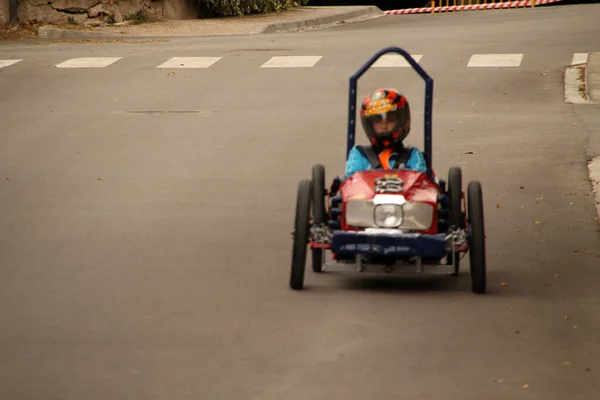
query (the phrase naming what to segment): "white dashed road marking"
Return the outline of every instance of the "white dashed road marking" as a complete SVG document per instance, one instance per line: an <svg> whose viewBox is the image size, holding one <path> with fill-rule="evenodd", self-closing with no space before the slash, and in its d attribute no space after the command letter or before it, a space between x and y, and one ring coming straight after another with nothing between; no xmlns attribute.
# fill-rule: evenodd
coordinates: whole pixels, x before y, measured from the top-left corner
<svg viewBox="0 0 600 400"><path fill-rule="evenodd" d="M587 61L589 53L574 53L573 56L571 63L571 65L582 64L587 63Z"/></svg>
<svg viewBox="0 0 600 400"><path fill-rule="evenodd" d="M398 54L387 54L381 56L371 67L411 67L411 66L402 55ZM411 57L418 63L419 63L423 55L412 55L411 53Z"/></svg>
<svg viewBox="0 0 600 400"><path fill-rule="evenodd" d="M475 54L471 56L466 66L470 68L520 67L524 56L523 54L512 54ZM313 68L324 56L273 56L261 65L260 68ZM212 57L173 57L154 68L165 68L175 69L180 68L195 69L208 69L225 57L215 56ZM82 57L69 59L53 66L57 68L106 68L124 57ZM371 67L378 68L392 68L397 67L410 68L410 65L402 55L396 54L384 54L375 61ZM580 65L586 63L590 53L572 53L570 65ZM0 59L0 69L5 68L24 61L24 59ZM419 64L424 55L410 55Z"/></svg>
<svg viewBox="0 0 600 400"><path fill-rule="evenodd" d="M223 57L174 57L155 68L208 68L215 63Z"/></svg>
<svg viewBox="0 0 600 400"><path fill-rule="evenodd" d="M103 68L108 66L121 59L123 57L97 57L93 58L75 58L67 60L59 64L55 65L56 68Z"/></svg>
<svg viewBox="0 0 600 400"><path fill-rule="evenodd" d="M292 67L290 68L299 67L313 67L323 56L274 56L262 65L261 68L285 68Z"/></svg>
<svg viewBox="0 0 600 400"><path fill-rule="evenodd" d="M516 67L520 66L524 54L476 54L471 57L467 66L468 67Z"/></svg>
<svg viewBox="0 0 600 400"><path fill-rule="evenodd" d="M0 60L0 68L4 68L15 64L23 60L21 59L18 59L14 60Z"/></svg>

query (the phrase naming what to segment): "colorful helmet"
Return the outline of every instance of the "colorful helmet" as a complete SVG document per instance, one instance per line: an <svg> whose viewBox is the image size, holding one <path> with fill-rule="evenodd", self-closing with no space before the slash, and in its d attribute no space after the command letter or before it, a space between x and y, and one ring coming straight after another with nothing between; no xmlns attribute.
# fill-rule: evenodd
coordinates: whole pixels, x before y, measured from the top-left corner
<svg viewBox="0 0 600 400"><path fill-rule="evenodd" d="M377 147L387 148L392 146L397 142L403 141L409 134L411 121L409 104L406 98L397 91L393 89L378 89L363 100L360 114L362 125L371 144ZM383 131L379 131L375 129L375 125L387 120L391 120L394 124Z"/></svg>

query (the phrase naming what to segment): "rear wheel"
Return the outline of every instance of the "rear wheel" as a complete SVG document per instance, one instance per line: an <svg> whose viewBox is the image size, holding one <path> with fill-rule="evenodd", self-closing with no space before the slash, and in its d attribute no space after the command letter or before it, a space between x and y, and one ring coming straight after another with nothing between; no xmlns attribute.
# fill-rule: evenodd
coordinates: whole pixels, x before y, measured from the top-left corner
<svg viewBox="0 0 600 400"><path fill-rule="evenodd" d="M299 290L303 289L304 281L307 247L309 236L309 228L310 208L312 192L312 182L309 180L303 180L299 183L296 204L296 211L293 236L293 243L292 258L290 278L290 287L295 290Z"/></svg>
<svg viewBox="0 0 600 400"><path fill-rule="evenodd" d="M313 205L312 209L313 215L313 226L320 226L326 222L326 215L325 198L326 194L325 181L325 170L323 165L319 164L315 164L312 169L312 184L313 190L312 199ZM312 251L312 270L319 273L323 271L323 255L325 250L321 248L314 248Z"/></svg>
<svg viewBox="0 0 600 400"><path fill-rule="evenodd" d="M451 228L464 227L464 217L462 209L462 171L460 167L450 167L448 178L449 212L449 224ZM452 253L447 255L447 264L451 264L455 266L452 275L458 275L460 263L460 253L456 252L453 257Z"/></svg>
<svg viewBox="0 0 600 400"><path fill-rule="evenodd" d="M470 270L473 292L479 294L486 292L486 253L485 238L484 215L482 188L480 182L476 181L470 181L467 188L468 210L468 217L470 228L469 242L470 264Z"/></svg>

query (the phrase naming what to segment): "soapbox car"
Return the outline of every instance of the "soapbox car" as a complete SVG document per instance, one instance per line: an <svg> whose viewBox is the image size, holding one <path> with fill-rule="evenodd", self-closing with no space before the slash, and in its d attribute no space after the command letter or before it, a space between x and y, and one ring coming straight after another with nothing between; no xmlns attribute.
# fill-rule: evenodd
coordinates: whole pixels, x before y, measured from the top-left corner
<svg viewBox="0 0 600 400"><path fill-rule="evenodd" d="M325 181L325 170L323 164L315 164L312 169L312 178L300 181L297 192L290 283L291 289L300 290L304 285L307 244L312 252L312 268L314 272L341 271L418 274L425 273L439 273L457 276L462 258L469 252L471 287L473 293L486 293L486 256L482 188L479 181L469 181L465 195L462 185L462 172L460 167L454 166L449 169L447 181L436 178L432 168L432 109L433 80L407 52L397 47L388 47L377 52L350 78L349 107L346 159L355 142L357 81L377 59L387 53L401 54L425 81L424 148L426 171L422 172L403 169L374 169L358 172L345 179L335 178L328 190ZM332 252L331 263L325 263L325 251Z"/></svg>

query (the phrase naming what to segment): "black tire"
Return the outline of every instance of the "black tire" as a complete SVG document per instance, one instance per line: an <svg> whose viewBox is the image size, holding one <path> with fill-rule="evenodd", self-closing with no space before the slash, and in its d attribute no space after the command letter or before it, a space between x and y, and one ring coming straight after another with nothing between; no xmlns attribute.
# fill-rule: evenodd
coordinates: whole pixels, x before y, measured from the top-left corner
<svg viewBox="0 0 600 400"><path fill-rule="evenodd" d="M450 167L447 185L448 185L449 205L450 208L449 213L449 222L450 228L455 227L464 227L464 216L462 208L462 172L461 167ZM447 264L454 264L454 269L452 275L457 276L459 272L460 262L460 253L455 253L453 261L452 253L447 255Z"/></svg>
<svg viewBox="0 0 600 400"><path fill-rule="evenodd" d="M486 256L485 235L484 212L482 190L480 182L476 181L470 181L467 188L468 210L468 217L470 228L469 246L470 260L470 269L472 285L472 290L474 293L481 294L486 292Z"/></svg>
<svg viewBox="0 0 600 400"><path fill-rule="evenodd" d="M303 289L304 281L307 247L309 236L309 228L310 208L312 197L312 182L309 180L303 180L299 183L296 204L296 212L294 225L292 258L290 278L290 287L295 290L299 290Z"/></svg>
<svg viewBox="0 0 600 400"><path fill-rule="evenodd" d="M326 215L325 198L326 194L325 179L325 169L323 165L319 164L315 164L312 169L313 204L312 206L313 214L313 225L319 225L326 222ZM323 271L323 255L324 249L320 248L312 249L312 267L313 271L319 273Z"/></svg>

